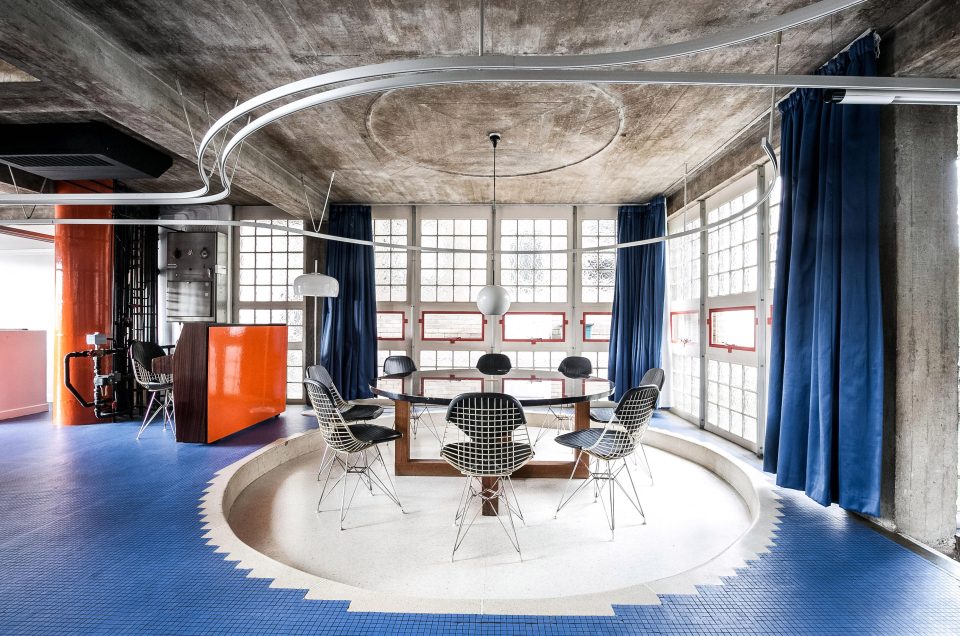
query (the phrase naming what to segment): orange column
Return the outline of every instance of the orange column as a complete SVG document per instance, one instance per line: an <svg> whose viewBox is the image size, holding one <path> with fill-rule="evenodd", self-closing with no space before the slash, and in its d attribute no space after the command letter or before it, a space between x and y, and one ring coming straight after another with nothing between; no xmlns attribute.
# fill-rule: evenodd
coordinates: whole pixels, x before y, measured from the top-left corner
<svg viewBox="0 0 960 636"><path fill-rule="evenodd" d="M63 360L66 353L88 349L86 334L100 331L112 337L113 249L113 227L108 225L55 225L55 282L58 320L55 327L53 360L54 372L53 421L61 425L77 425L97 422L92 408L84 408L67 390L63 383ZM71 381L89 401L93 393L92 360L80 358L71 361ZM55 218L112 218L112 206L80 206L58 205L55 209ZM77 182L57 182L56 193L113 192L112 181L81 181ZM109 364L103 364L104 371L109 370Z"/></svg>

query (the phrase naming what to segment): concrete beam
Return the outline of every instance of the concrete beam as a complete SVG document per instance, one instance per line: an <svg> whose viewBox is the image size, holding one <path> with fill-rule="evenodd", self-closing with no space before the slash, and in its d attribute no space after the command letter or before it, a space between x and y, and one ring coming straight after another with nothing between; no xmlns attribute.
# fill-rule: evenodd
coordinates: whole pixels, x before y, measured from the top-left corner
<svg viewBox="0 0 960 636"><path fill-rule="evenodd" d="M187 161L195 162L195 150L183 113L183 106L173 78L162 78L139 63L136 58L98 29L95 24L54 0L12 0L4 5L4 19L0 28L0 55L61 90L140 136ZM245 146L235 181L239 187L287 211L302 214L306 212L299 176L284 169L282 160L257 145L255 141ZM207 116L202 103L188 99L184 102L197 138L206 127ZM210 108L214 116L234 104L220 97ZM187 97L200 95L199 87L183 88ZM322 186L312 186L313 196L320 196ZM207 92L208 102L217 98L212 92Z"/></svg>

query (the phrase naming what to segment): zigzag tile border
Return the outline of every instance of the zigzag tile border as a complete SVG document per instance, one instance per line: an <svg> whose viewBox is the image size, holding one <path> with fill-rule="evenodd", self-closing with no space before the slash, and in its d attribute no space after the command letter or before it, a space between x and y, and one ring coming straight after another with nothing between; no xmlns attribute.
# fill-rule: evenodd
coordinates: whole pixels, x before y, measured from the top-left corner
<svg viewBox="0 0 960 636"><path fill-rule="evenodd" d="M715 446L652 427L645 436L644 443L705 467L730 484L746 503L752 518L749 528L721 553L701 565L673 576L602 593L552 598L495 600L487 599L445 599L390 595L347 585L293 568L254 549L239 539L229 525L229 512L240 493L256 479L293 458L322 449L324 441L316 430L275 441L217 472L200 500L199 509L207 542L228 561L235 561L237 569L248 570L247 577L271 579L270 588L304 589L306 599L349 601L349 611L454 614L545 615L612 616L616 605L647 605L660 603L659 596L669 594L697 594L697 585L723 585L722 578L733 576L772 547L782 513L780 498L767 476Z"/></svg>

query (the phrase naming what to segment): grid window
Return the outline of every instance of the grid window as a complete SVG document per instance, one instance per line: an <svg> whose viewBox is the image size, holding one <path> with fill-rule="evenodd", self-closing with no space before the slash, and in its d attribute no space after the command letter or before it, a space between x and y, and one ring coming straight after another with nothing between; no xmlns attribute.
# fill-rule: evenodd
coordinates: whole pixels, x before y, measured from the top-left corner
<svg viewBox="0 0 960 636"><path fill-rule="evenodd" d="M695 343L699 342L699 312L695 310L687 311L671 312L670 317L670 338L672 343L682 344Z"/></svg>
<svg viewBox="0 0 960 636"><path fill-rule="evenodd" d="M293 280L303 272L303 236L291 235L284 230L258 227L241 226L239 242L238 297L239 302L275 302L298 301L302 298L295 295L292 288ZM286 220L263 221L272 225L302 229L302 221Z"/></svg>
<svg viewBox="0 0 960 636"><path fill-rule="evenodd" d="M700 298L700 233L695 233L668 242L670 294L670 300L675 302ZM696 214L690 213L673 220L670 224L671 233L678 233L683 231L695 229L700 227L700 221ZM685 220L685 216L692 217Z"/></svg>
<svg viewBox="0 0 960 636"><path fill-rule="evenodd" d="M775 281L777 249L780 218L781 196L781 179L778 177L774 185L769 201L768 210L768 253L769 259L768 272L769 288L773 290Z"/></svg>
<svg viewBox="0 0 960 636"><path fill-rule="evenodd" d="M708 237L708 295L712 297L752 292L757 291L757 214L755 209L746 215L710 231ZM708 222L713 223L738 212L756 201L757 193L754 189L708 212Z"/></svg>
<svg viewBox="0 0 960 636"><path fill-rule="evenodd" d="M582 321L583 329L583 340L587 342L604 342L610 340L612 319L612 312L584 312Z"/></svg>
<svg viewBox="0 0 960 636"><path fill-rule="evenodd" d="M581 300L585 303L613 303L616 262L616 250L606 250L599 252L583 252L581 256ZM588 248L616 244L616 221L612 219L588 219L581 222L581 247Z"/></svg>
<svg viewBox="0 0 960 636"><path fill-rule="evenodd" d="M421 339L425 341L433 341L444 340L452 342L461 341L483 341L485 337L485 320L483 315L477 312L440 312L424 311L421 316Z"/></svg>
<svg viewBox="0 0 960 636"><path fill-rule="evenodd" d="M405 302L407 298L407 254L405 250L376 247L375 252L376 300L384 302ZM406 245L408 237L407 219L374 219L374 241L399 245Z"/></svg>
<svg viewBox="0 0 960 636"><path fill-rule="evenodd" d="M564 351L503 351L502 353L510 359L512 367L518 368L548 371L552 371L557 369L560 363L567 355Z"/></svg>
<svg viewBox="0 0 960 636"><path fill-rule="evenodd" d="M587 352L582 352L580 355L589 359L593 367L592 375L596 377L607 378L609 355L608 351L591 351Z"/></svg>
<svg viewBox="0 0 960 636"><path fill-rule="evenodd" d="M288 400L303 400L303 317L302 298L293 294L293 280L303 272L303 236L289 234L285 229L241 226L238 231L237 319L242 324L286 324L288 328L287 383L286 393ZM303 222L298 220L279 219L260 221L281 228L303 229Z"/></svg>
<svg viewBox="0 0 960 636"><path fill-rule="evenodd" d="M477 350L421 350L419 357L419 369L430 370L449 368L475 368L480 357L485 352Z"/></svg>
<svg viewBox="0 0 960 636"><path fill-rule="evenodd" d="M383 374L383 366L386 359L391 356L401 356L406 355L406 351L402 350L393 350L379 349L377 353L377 375ZM403 379L392 379L390 380L378 380L377 385L381 388L390 391L399 392L403 389Z"/></svg>
<svg viewBox="0 0 960 636"><path fill-rule="evenodd" d="M673 389L672 389L675 408L696 418L699 418L700 408L700 359L698 354L688 355L682 351L671 353Z"/></svg>
<svg viewBox="0 0 960 636"><path fill-rule="evenodd" d="M405 331L404 326L406 321L404 312L400 311L381 311L377 313L377 334L378 340L403 340Z"/></svg>
<svg viewBox="0 0 960 636"><path fill-rule="evenodd" d="M480 289L487 283L487 254L464 254L420 252L420 301L425 302L475 302ZM422 219L421 224L421 244L425 247L472 250L487 250L487 219Z"/></svg>
<svg viewBox="0 0 960 636"><path fill-rule="evenodd" d="M707 364L707 422L722 430L755 443L757 439L758 398L757 393L757 368L753 366L709 360Z"/></svg>
<svg viewBox="0 0 960 636"><path fill-rule="evenodd" d="M566 318L564 313L509 313L504 315L501 321L502 327L502 341L553 342L564 342L566 335Z"/></svg>
<svg viewBox="0 0 960 636"><path fill-rule="evenodd" d="M567 303L568 263L566 254L529 253L525 254L501 254L501 285L507 289L513 302L550 302ZM503 219L501 223L501 249L506 251L567 249L567 219Z"/></svg>

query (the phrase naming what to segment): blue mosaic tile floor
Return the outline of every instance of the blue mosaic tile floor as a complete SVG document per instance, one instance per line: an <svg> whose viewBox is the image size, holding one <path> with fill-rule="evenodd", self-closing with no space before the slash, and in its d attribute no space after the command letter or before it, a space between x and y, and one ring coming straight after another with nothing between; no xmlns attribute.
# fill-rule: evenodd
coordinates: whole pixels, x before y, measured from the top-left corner
<svg viewBox="0 0 960 636"><path fill-rule="evenodd" d="M246 578L203 540L197 504L208 480L216 471L270 441L305 429L311 421L295 412L211 446L177 444L158 426L151 426L137 443L135 422L57 429L45 414L0 423L0 633L7 634L417 634L510 635L533 634L960 634L960 579L852 519L836 508L823 509L796 493L784 492L784 517L774 549L719 586L702 586L698 595L663 596L659 606L617 606L614 617L541 617L349 613L344 602L305 601L301 591L269 589L269 581Z"/></svg>

